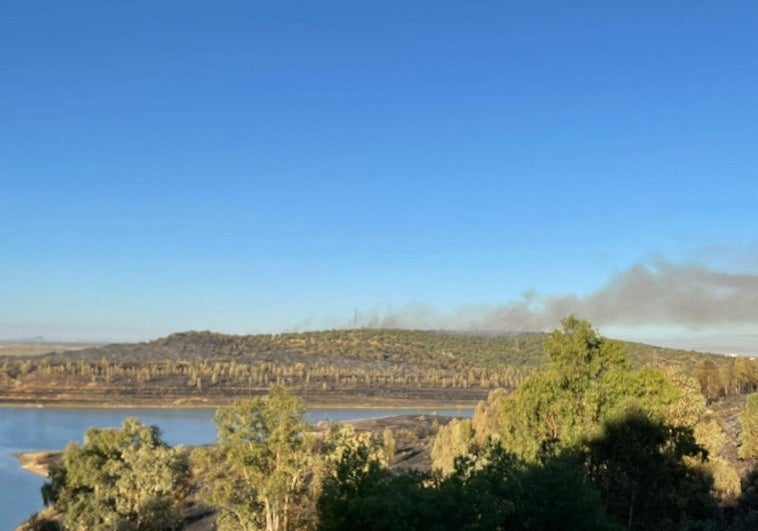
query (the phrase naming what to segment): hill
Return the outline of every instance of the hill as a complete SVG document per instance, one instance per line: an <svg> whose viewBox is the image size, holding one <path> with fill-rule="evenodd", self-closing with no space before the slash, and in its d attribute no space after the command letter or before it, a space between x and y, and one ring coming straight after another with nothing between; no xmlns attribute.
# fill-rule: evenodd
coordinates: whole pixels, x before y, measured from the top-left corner
<svg viewBox="0 0 758 531"><path fill-rule="evenodd" d="M274 384L290 385L312 403L326 404L374 405L475 403L496 387L515 388L528 374L547 363L541 346L547 334L470 335L438 331L355 329L282 334L236 335L190 331L143 343L117 344L54 352L39 356L0 357L0 401L7 403L95 402L109 404L216 405L238 396L261 393ZM629 356L635 367L650 363L662 366L674 366L691 375L699 362L710 361L716 367L729 365L731 357L627 343Z"/></svg>
<svg viewBox="0 0 758 531"><path fill-rule="evenodd" d="M304 362L318 358L336 360L357 360L363 362L392 362L413 363L440 368L460 365L490 367L508 366L516 368L535 369L547 362L542 350L546 333L518 333L502 335L481 335L436 331L377 329L354 329L278 334L230 335L204 331L179 332L150 342L104 345L64 352L54 351L47 356L52 359L100 361L103 357L113 362L147 362L190 359L264 361L275 362ZM679 367L689 372L699 360L706 358L718 361L725 356L667 348L624 341L633 364L639 366L650 363Z"/></svg>

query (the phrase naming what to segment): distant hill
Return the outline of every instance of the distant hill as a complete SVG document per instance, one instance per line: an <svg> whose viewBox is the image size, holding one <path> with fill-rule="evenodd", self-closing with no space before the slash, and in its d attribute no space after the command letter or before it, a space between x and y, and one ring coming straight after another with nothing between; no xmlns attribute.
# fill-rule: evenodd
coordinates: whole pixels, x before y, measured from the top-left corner
<svg viewBox="0 0 758 531"><path fill-rule="evenodd" d="M176 333L167 337L144 343L114 344L85 349L74 352L60 352L48 355L52 358L97 361L104 357L112 361L133 362L198 359L217 360L278 361L298 361L307 362L314 359L355 360L366 362L414 363L429 366L447 367L457 365L532 367L543 363L541 348L545 335L536 333L501 336L466 336L456 333L404 330L358 329L278 334L242 335L229 335L203 331L192 331Z"/></svg>
<svg viewBox="0 0 758 531"><path fill-rule="evenodd" d="M307 362L314 359L347 360L370 362L410 363L433 367L470 366L496 367L503 366L528 369L538 368L548 361L541 348L547 333L515 333L502 335L455 332L390 329L352 329L280 334L230 335L204 331L179 332L150 342L113 344L49 354L49 358L97 361L103 358L120 362L143 362L188 359ZM623 341L633 365L656 364L679 367L687 372L691 371L697 361L704 358L720 360L725 356L648 345Z"/></svg>
<svg viewBox="0 0 758 531"><path fill-rule="evenodd" d="M543 350L544 332L501 335L483 334L471 335L454 332L372 329L355 329L281 334L229 335L203 331L182 332L149 342L102 345L74 350L63 349L40 356L0 357L0 402L28 403L85 402L165 404L170 403L221 403L237 396L262 393L275 383L290 386L311 401L324 404L382 405L436 403L476 403L496 387L515 388L524 378L548 362ZM719 367L730 362L728 357L626 342L632 365L652 364L677 367L690 375L699 361L709 360Z"/></svg>

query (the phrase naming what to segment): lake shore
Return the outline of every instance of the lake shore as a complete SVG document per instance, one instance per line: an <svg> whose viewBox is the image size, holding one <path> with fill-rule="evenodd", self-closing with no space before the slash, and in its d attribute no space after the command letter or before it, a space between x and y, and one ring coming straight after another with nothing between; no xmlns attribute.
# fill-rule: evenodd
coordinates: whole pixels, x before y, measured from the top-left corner
<svg viewBox="0 0 758 531"><path fill-rule="evenodd" d="M44 408L67 409L167 409L197 409L201 410L216 409L228 406L241 397L220 400L196 399L179 399L167 401L143 400L115 400L106 402L94 400L19 400L0 399L0 408ZM305 400L308 409L361 409L366 410L391 408L396 409L473 409L478 404L479 400L465 400L448 402L435 400L425 400L382 397L365 401L335 400Z"/></svg>
<svg viewBox="0 0 758 531"><path fill-rule="evenodd" d="M48 477L50 466L60 460L62 454L62 450L51 450L47 451L21 452L12 454L20 463L22 469L36 475L46 478Z"/></svg>

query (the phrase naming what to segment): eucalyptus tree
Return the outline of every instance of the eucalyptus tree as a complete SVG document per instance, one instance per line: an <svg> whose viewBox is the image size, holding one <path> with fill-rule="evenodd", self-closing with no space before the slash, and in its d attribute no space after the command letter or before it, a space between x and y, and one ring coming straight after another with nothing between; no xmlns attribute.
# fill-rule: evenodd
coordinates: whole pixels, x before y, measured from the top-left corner
<svg viewBox="0 0 758 531"><path fill-rule="evenodd" d="M705 470L691 464L706 461L707 450L697 443L691 428L670 426L663 422L654 420L643 410L629 412L605 423L601 433L587 440L579 452L583 457L587 475L601 492L607 513L629 529L687 529L697 527L696 523L711 519L715 514L715 504L709 495L711 480Z"/></svg>
<svg viewBox="0 0 758 531"><path fill-rule="evenodd" d="M68 530L160 530L177 529L182 525L181 506L191 490L191 478L187 452L183 447L170 447L160 440L158 427L144 425L134 418L127 418L121 428L91 428L86 431L83 445L73 442L65 448L60 465L54 466L51 471L51 481L43 486L43 499L65 513L64 528Z"/></svg>
<svg viewBox="0 0 758 531"><path fill-rule="evenodd" d="M739 448L739 457L743 459L753 459L758 458L758 394L750 394L747 399L745 408L739 417L741 429L739 436L740 447Z"/></svg>
<svg viewBox="0 0 758 531"><path fill-rule="evenodd" d="M304 401L282 387L272 387L268 395L235 402L231 407L218 410L214 418L218 431L217 445L199 451L194 455L204 469L201 496L209 503L219 509L218 525L220 529L231 529L276 531L307 527L308 511L302 506L311 503L308 491L316 454L312 446L316 443L303 419L305 411Z"/></svg>
<svg viewBox="0 0 758 531"><path fill-rule="evenodd" d="M528 377L512 394L501 391L491 393L487 403L478 407L470 423L471 430L461 429L468 426L453 424L441 429L438 437L448 445L466 449L463 453L473 453L485 447L489 439L495 440L507 450L528 461L537 461L542 454L574 448L588 437L599 433L604 422L623 415L629 410L642 410L656 420L667 420L673 425L692 424L705 409L705 404L697 389L693 390L653 367L632 370L623 343L602 337L594 330L589 322L570 316L562 321L562 327L549 335L543 346L550 362L545 369ZM434 464L449 471L452 464L451 455Z"/></svg>
<svg viewBox="0 0 758 531"><path fill-rule="evenodd" d="M541 452L551 448L565 448L573 446L589 433L594 432L612 409L617 409L634 397L627 391L637 379L649 380L650 374L633 375L622 344L599 335L588 322L570 316L562 321L562 328L554 331L545 341L544 349L550 361L547 369L530 377L512 395L498 395L497 402L491 404L490 425L479 436L481 445L482 438L492 436L501 441L504 447L528 460L536 460ZM644 389L646 385L641 381L636 387Z"/></svg>

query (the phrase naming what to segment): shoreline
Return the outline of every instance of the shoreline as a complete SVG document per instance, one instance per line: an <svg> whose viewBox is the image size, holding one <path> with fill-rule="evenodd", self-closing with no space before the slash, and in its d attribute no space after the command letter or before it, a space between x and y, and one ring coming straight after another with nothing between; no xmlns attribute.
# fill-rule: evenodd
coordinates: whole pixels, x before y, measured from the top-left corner
<svg viewBox="0 0 758 531"><path fill-rule="evenodd" d="M16 452L11 455L19 462L21 469L32 474L45 478L49 478L49 468L51 464L61 458L63 450L44 450L38 451Z"/></svg>
<svg viewBox="0 0 758 531"><path fill-rule="evenodd" d="M34 402L8 402L0 401L0 409L111 409L115 410L122 409L153 409L174 410L185 409L212 410L230 406L233 402L205 404L189 403L174 404L136 403L121 402L109 404L98 402L89 403L83 402L73 402L57 401L48 403ZM328 403L306 402L306 409L347 409L370 410L391 409L404 410L427 409L474 409L478 402L462 403L430 403L404 402L398 405L393 403L368 405L364 403L356 404L352 403L332 404Z"/></svg>

